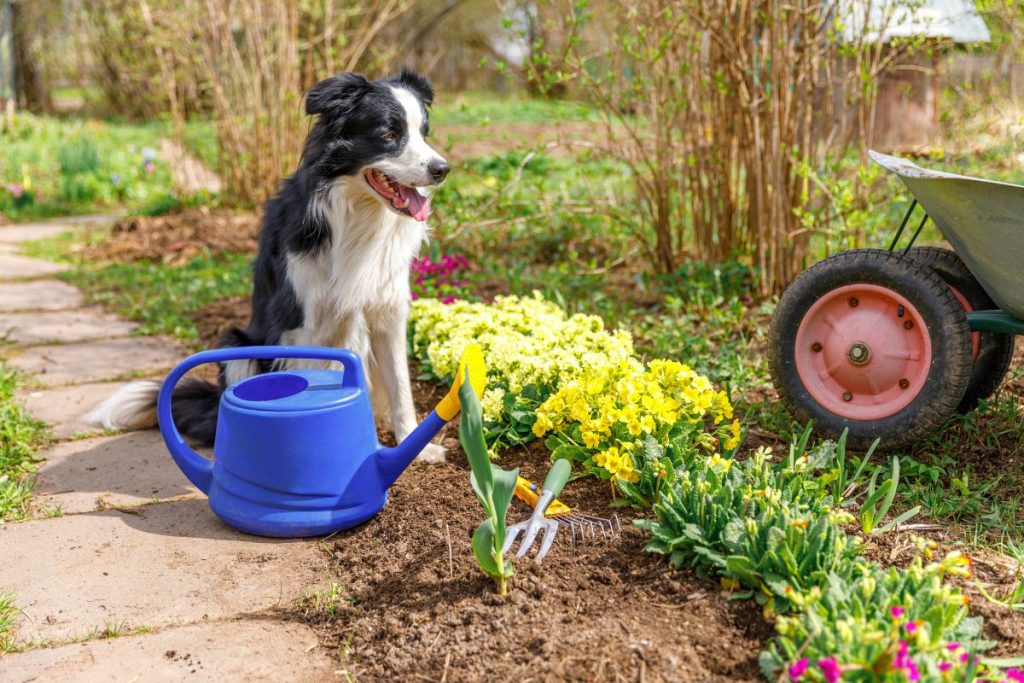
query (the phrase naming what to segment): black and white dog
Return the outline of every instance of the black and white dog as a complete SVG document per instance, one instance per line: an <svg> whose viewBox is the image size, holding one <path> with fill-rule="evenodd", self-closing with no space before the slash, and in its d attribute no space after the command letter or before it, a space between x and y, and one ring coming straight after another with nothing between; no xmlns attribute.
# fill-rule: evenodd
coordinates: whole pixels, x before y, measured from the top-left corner
<svg viewBox="0 0 1024 683"><path fill-rule="evenodd" d="M406 354L406 325L410 299L409 274L411 262L428 233L425 224L430 208L429 189L443 182L450 171L447 162L424 141L429 129L427 110L434 96L427 78L405 69L399 75L375 81L350 73L326 79L308 90L305 111L318 117L307 138L298 169L267 204L255 263L251 321L246 329L226 332L221 346L262 345L316 345L349 348L361 356L368 371L376 415L383 416L390 407L391 425L398 440L404 439L416 425ZM213 443L220 395L227 385L273 368L264 361L230 361L220 368L220 385L189 378L176 389L173 402L174 420L183 434L200 443ZM116 429L137 429L156 426L155 407L159 383L151 381L127 384L88 416L94 424ZM273 369L322 366L322 361L277 361ZM420 457L431 462L444 460L444 448L431 444Z"/></svg>

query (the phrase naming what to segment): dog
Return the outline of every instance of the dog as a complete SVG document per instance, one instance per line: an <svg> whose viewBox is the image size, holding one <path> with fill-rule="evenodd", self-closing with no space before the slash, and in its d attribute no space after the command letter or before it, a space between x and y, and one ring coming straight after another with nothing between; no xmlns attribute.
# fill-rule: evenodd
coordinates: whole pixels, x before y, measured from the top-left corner
<svg viewBox="0 0 1024 683"><path fill-rule="evenodd" d="M410 266L428 233L425 222L430 210L430 191L445 181L450 169L446 160L426 142L434 93L428 79L406 68L397 75L373 81L352 72L319 81L306 95L306 114L317 117L306 138L298 167L266 206L254 267L251 318L247 328L225 332L221 347L256 345L309 345L343 347L357 352L367 369L375 415L389 414L395 437L402 441L416 426L406 348L406 329L410 299ZM325 366L324 362L296 360L260 361L229 361L220 365L218 384L187 377L173 393L173 418L180 432L199 445L214 443L219 399L227 385L270 370ZM157 381L128 383L87 416L91 423L111 429L141 429L156 426ZM444 461L444 448L431 443L419 457L428 462Z"/></svg>

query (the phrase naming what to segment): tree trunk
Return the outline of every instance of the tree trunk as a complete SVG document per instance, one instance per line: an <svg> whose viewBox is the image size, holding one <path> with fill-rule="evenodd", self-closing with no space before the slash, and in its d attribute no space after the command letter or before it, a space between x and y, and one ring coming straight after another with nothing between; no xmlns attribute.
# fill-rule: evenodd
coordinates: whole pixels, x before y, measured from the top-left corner
<svg viewBox="0 0 1024 683"><path fill-rule="evenodd" d="M52 113L53 107L51 98L31 51L30 44L34 27L29 19L30 15L25 2L15 0L12 4L12 19L15 84L18 95L17 100L22 108L35 113Z"/></svg>

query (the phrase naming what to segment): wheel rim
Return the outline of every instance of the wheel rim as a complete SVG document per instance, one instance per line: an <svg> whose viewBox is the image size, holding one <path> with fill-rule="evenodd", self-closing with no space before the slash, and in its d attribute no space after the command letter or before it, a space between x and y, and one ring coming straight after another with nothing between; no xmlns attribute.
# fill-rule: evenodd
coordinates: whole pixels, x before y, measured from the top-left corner
<svg viewBox="0 0 1024 683"><path fill-rule="evenodd" d="M970 312L974 310L968 299L955 287L947 283L947 285L955 297L961 304L964 308L966 312ZM981 332L971 332L972 358L972 362L976 362L980 351L981 337Z"/></svg>
<svg viewBox="0 0 1024 683"><path fill-rule="evenodd" d="M880 419L895 414L910 404L923 388L929 374L932 358L931 344L925 323L919 312L906 298L887 288L869 284L852 284L830 291L815 302L801 321L797 332L795 360L797 373L810 396L829 411L847 419L864 420Z"/></svg>

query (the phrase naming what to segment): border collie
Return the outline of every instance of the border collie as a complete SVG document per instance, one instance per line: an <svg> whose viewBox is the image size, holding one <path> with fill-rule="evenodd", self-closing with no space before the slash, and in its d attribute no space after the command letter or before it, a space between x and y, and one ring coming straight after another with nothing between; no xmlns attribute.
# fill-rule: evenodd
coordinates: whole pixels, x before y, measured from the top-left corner
<svg viewBox="0 0 1024 683"><path fill-rule="evenodd" d="M429 129L427 110L434 96L428 79L404 68L399 75L373 81L351 72L321 81L307 92L306 113L317 118L306 139L298 168L266 206L255 264L251 319L246 329L232 329L222 336L221 346L264 345L316 345L354 349L367 368L376 415L389 415L396 438L401 442L416 426L406 352L406 326L410 299L409 274L411 262L426 239L431 188L443 182L450 171L447 161L424 141ZM232 361L220 365L219 385L188 377L175 391L172 404L175 423L183 434L199 444L213 444L220 396L226 386L250 376L275 369L324 366L320 361L281 360L277 361ZM127 384L88 415L92 423L114 429L140 429L156 426L155 406L160 382L148 381ZM444 461L444 448L431 443L419 457L429 462Z"/></svg>

